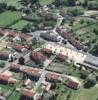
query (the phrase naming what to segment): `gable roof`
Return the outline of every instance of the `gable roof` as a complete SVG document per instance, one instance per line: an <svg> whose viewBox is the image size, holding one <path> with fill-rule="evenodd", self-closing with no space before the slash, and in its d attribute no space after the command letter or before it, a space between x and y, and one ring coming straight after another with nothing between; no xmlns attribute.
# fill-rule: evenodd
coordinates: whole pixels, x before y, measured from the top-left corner
<svg viewBox="0 0 98 100"><path fill-rule="evenodd" d="M46 74L46 78L54 79L59 80L60 75L57 73L53 72L49 72Z"/></svg>
<svg viewBox="0 0 98 100"><path fill-rule="evenodd" d="M33 91L25 88L23 89L22 90L22 94L28 97L34 97L36 93Z"/></svg>
<svg viewBox="0 0 98 100"><path fill-rule="evenodd" d="M78 49L83 49L84 47L84 45L82 44L72 36L68 33L65 31L63 26L59 26L58 28L57 26L57 30L62 37L68 39L69 42Z"/></svg>
<svg viewBox="0 0 98 100"><path fill-rule="evenodd" d="M30 54L31 59L33 59L41 63L45 61L46 59L46 58L42 53L38 52L37 52L33 50Z"/></svg>
<svg viewBox="0 0 98 100"><path fill-rule="evenodd" d="M19 44L15 42L12 43L13 48L19 51L20 52L22 52L26 49L24 47Z"/></svg>

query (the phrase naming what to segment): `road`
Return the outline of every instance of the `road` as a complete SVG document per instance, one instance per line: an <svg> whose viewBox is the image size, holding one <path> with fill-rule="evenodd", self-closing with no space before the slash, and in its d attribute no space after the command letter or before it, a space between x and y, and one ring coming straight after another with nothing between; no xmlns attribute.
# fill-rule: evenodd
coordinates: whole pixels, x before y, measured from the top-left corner
<svg viewBox="0 0 98 100"><path fill-rule="evenodd" d="M0 73L2 73L7 70L9 69L10 63L8 62L6 62L6 66L4 68L0 69Z"/></svg>

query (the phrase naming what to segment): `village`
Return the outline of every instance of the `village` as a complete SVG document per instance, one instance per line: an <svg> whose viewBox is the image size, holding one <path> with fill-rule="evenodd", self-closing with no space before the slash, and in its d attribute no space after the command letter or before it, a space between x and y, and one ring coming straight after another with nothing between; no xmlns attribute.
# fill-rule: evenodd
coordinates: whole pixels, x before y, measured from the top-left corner
<svg viewBox="0 0 98 100"><path fill-rule="evenodd" d="M90 2L90 0L84 2L81 0L76 0L75 4L65 6L61 3L56 2L56 0L52 0L45 2L44 0L39 2L35 0L33 5L32 0L27 2L23 0L19 2L14 1L14 3L10 1L4 0L0 1L0 8L2 8L0 12L0 70L0 100L98 100L98 54L97 48L98 38L98 31L97 27L98 21L98 6L94 3ZM82 3L84 8L78 9L81 12L75 11L71 12L72 7L81 7ZM88 9L85 7L88 6ZM71 1L74 2L74 0ZM97 0L96 1L98 4Z"/></svg>

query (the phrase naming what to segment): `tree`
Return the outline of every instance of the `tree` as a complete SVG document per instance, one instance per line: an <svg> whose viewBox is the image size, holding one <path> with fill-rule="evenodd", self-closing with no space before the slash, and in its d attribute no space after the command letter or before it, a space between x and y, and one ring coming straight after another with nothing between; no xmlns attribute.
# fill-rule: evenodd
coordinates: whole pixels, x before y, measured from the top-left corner
<svg viewBox="0 0 98 100"><path fill-rule="evenodd" d="M23 33L30 32L31 32L32 28L32 24L27 24L22 30Z"/></svg>
<svg viewBox="0 0 98 100"><path fill-rule="evenodd" d="M75 6L76 2L76 0L67 0L67 5L70 6Z"/></svg>
<svg viewBox="0 0 98 100"><path fill-rule="evenodd" d="M17 10L16 6L10 5L6 8L9 10L13 11L17 11Z"/></svg>
<svg viewBox="0 0 98 100"><path fill-rule="evenodd" d="M84 85L85 88L89 88L95 85L96 83L96 79L94 74L90 74L86 79Z"/></svg>
<svg viewBox="0 0 98 100"><path fill-rule="evenodd" d="M88 0L84 0L83 6L84 8L88 7Z"/></svg>
<svg viewBox="0 0 98 100"><path fill-rule="evenodd" d="M6 10L7 6L7 4L5 3L0 3L0 12L2 12Z"/></svg>
<svg viewBox="0 0 98 100"><path fill-rule="evenodd" d="M22 5L27 6L33 7L32 6L32 5L37 4L38 4L39 0L22 0L20 1Z"/></svg>
<svg viewBox="0 0 98 100"><path fill-rule="evenodd" d="M24 57L20 57L18 63L22 65L24 65L25 59Z"/></svg>

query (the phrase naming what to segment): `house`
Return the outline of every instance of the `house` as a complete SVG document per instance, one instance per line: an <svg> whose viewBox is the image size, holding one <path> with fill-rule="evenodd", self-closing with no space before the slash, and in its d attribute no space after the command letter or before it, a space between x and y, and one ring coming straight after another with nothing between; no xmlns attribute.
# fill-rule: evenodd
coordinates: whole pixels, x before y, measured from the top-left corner
<svg viewBox="0 0 98 100"><path fill-rule="evenodd" d="M54 42L59 42L58 38L54 35L47 33L41 33L40 36L41 37L46 40Z"/></svg>
<svg viewBox="0 0 98 100"><path fill-rule="evenodd" d="M10 37L11 35L14 39L19 33L14 31L10 31L9 34Z"/></svg>
<svg viewBox="0 0 98 100"><path fill-rule="evenodd" d="M31 37L31 36L28 35L24 33L21 33L20 36L20 38L24 39L25 41L29 41Z"/></svg>
<svg viewBox="0 0 98 100"><path fill-rule="evenodd" d="M33 20L32 16L22 15L22 19L29 21L32 21Z"/></svg>
<svg viewBox="0 0 98 100"><path fill-rule="evenodd" d="M5 31L4 30L0 28L0 35L5 35Z"/></svg>
<svg viewBox="0 0 98 100"><path fill-rule="evenodd" d="M27 67L21 71L23 71L23 72L27 73L28 77L33 80L36 81L39 79L40 75L39 71L40 73L40 69L31 67Z"/></svg>
<svg viewBox="0 0 98 100"><path fill-rule="evenodd" d="M56 58L61 61L66 61L68 58L69 57L64 55L60 53L59 53Z"/></svg>
<svg viewBox="0 0 98 100"><path fill-rule="evenodd" d="M16 50L20 52L23 52L27 49L23 47L25 46L22 46L19 44L15 42L13 42L12 45L12 47Z"/></svg>
<svg viewBox="0 0 98 100"><path fill-rule="evenodd" d="M67 14L66 15L64 11L62 11L61 10L60 15L66 19L66 20L73 21L75 20L75 17L71 15Z"/></svg>
<svg viewBox="0 0 98 100"><path fill-rule="evenodd" d="M57 27L56 31L64 38L68 40L73 46L80 50L83 49L84 49L84 45L82 44L72 36L68 33L66 32L63 26L58 26L60 27Z"/></svg>
<svg viewBox="0 0 98 100"><path fill-rule="evenodd" d="M43 48L42 51L44 54L52 54L52 50L51 50L47 48Z"/></svg>
<svg viewBox="0 0 98 100"><path fill-rule="evenodd" d="M23 85L26 86L28 86L32 81L30 79L26 79L26 81L25 79Z"/></svg>
<svg viewBox="0 0 98 100"><path fill-rule="evenodd" d="M67 86L73 89L77 89L81 87L81 85L80 81L75 80L73 79L69 79L66 84Z"/></svg>
<svg viewBox="0 0 98 100"><path fill-rule="evenodd" d="M46 77L45 75L46 81L53 82L57 82L61 81L60 75L57 73L53 72L50 72L46 73Z"/></svg>
<svg viewBox="0 0 98 100"><path fill-rule="evenodd" d="M37 63L42 64L46 59L46 58L42 53L38 52L37 52L33 50L30 54L30 58L36 62Z"/></svg>
<svg viewBox="0 0 98 100"><path fill-rule="evenodd" d="M22 92L21 99L19 100L36 100L37 96L37 93L35 91L24 88L23 87L21 94Z"/></svg>
<svg viewBox="0 0 98 100"><path fill-rule="evenodd" d="M3 60L8 60L9 58L9 54L11 53L5 52L0 52L0 59Z"/></svg>
<svg viewBox="0 0 98 100"><path fill-rule="evenodd" d="M16 71L20 71L20 69L21 65L12 63L10 66L10 70L14 71L18 72Z"/></svg>
<svg viewBox="0 0 98 100"><path fill-rule="evenodd" d="M49 91L52 85L51 83L45 81L43 82L42 83L43 87L47 93Z"/></svg>
<svg viewBox="0 0 98 100"><path fill-rule="evenodd" d="M17 80L12 78L6 74L2 74L1 72L0 77L0 83L9 83L14 84L18 81Z"/></svg>

